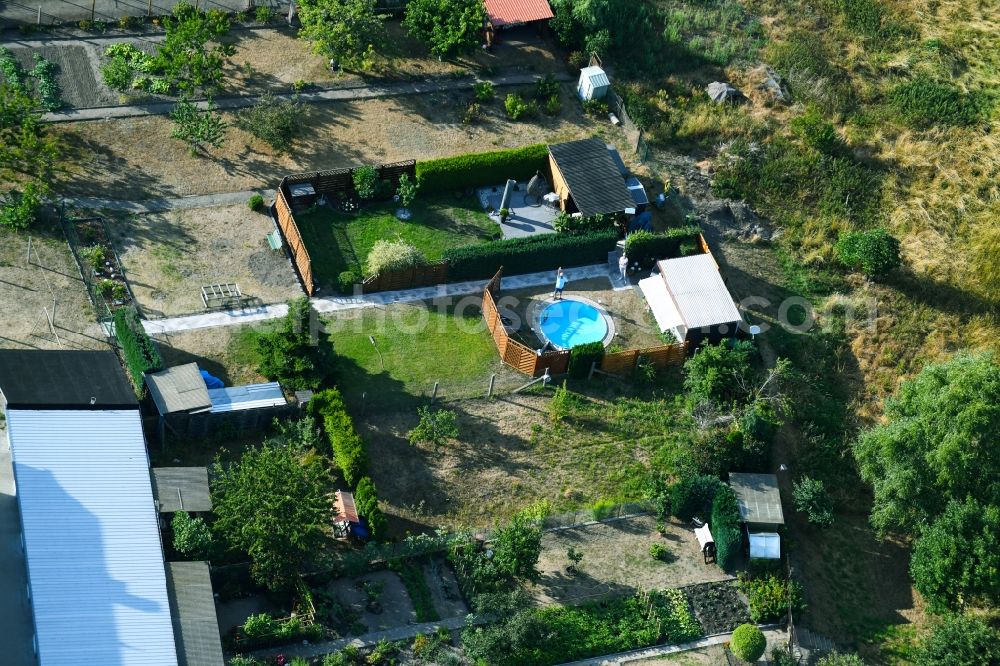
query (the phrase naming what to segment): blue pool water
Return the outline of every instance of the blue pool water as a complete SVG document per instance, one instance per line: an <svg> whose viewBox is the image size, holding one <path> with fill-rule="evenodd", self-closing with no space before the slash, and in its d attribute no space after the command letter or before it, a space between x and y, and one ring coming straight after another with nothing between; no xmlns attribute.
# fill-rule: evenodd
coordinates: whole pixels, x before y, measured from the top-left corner
<svg viewBox="0 0 1000 666"><path fill-rule="evenodd" d="M567 349L590 342L602 341L608 332L608 324L602 313L596 308L588 304L570 299L552 302L542 310L539 323L543 336L558 348Z"/></svg>

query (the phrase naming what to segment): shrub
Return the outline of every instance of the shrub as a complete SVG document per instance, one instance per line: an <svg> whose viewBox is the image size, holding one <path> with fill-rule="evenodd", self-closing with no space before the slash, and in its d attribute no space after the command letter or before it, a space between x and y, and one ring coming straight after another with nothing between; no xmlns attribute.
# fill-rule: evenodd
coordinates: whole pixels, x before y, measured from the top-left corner
<svg viewBox="0 0 1000 666"><path fill-rule="evenodd" d="M207 525L201 517L192 517L185 511L180 511L174 514L171 524L173 535L173 547L178 553L199 560L210 556L212 549L212 535Z"/></svg>
<svg viewBox="0 0 1000 666"><path fill-rule="evenodd" d="M170 137L186 142L192 155L197 155L199 150L205 151L208 146L218 148L222 145L228 125L210 98L205 109L201 109L187 99L180 99L169 114L175 124Z"/></svg>
<svg viewBox="0 0 1000 666"><path fill-rule="evenodd" d="M378 504L378 495L374 484L370 477L366 476L359 479L355 488L354 496L359 514L365 518L373 540L383 540L387 519Z"/></svg>
<svg viewBox="0 0 1000 666"><path fill-rule="evenodd" d="M268 92L254 105L239 111L236 115L236 125L268 144L275 151L286 151L302 126L299 120L302 105L297 101L276 98Z"/></svg>
<svg viewBox="0 0 1000 666"><path fill-rule="evenodd" d="M753 622L758 623L781 620L787 616L790 599L792 611L797 614L804 610L802 585L795 581L789 582L784 578L772 573L757 576L748 576L741 573L738 584L739 589L746 595L750 608L750 615Z"/></svg>
<svg viewBox="0 0 1000 666"><path fill-rule="evenodd" d="M478 0L410 0L406 4L403 26L409 34L418 38L427 43L432 54L442 57L470 51L476 48L479 42L479 32L484 25L485 11L483 3Z"/></svg>
<svg viewBox="0 0 1000 666"><path fill-rule="evenodd" d="M353 293L355 285L360 282L360 276L354 270L342 271L338 276L338 291L343 294L347 295Z"/></svg>
<svg viewBox="0 0 1000 666"><path fill-rule="evenodd" d="M379 186L379 178L377 169L373 166L369 165L358 167L352 171L352 178L355 190L358 196L362 199L372 199L377 195Z"/></svg>
<svg viewBox="0 0 1000 666"><path fill-rule="evenodd" d="M558 115L562 110L562 103L558 95L552 95L545 103L544 110L547 115L552 116Z"/></svg>
<svg viewBox="0 0 1000 666"><path fill-rule="evenodd" d="M452 410L439 409L435 410L425 406L418 409L419 420L417 425L408 432L408 441L414 445L424 442L433 444L435 449L450 440L457 438L459 434L457 423L457 413Z"/></svg>
<svg viewBox="0 0 1000 666"><path fill-rule="evenodd" d="M570 351L568 371L571 377L576 378L583 378L587 377L594 362L599 366L604 355L604 347L603 342L596 341L575 346Z"/></svg>
<svg viewBox="0 0 1000 666"><path fill-rule="evenodd" d="M401 240L388 241L379 239L374 245L368 255L365 266L366 275L373 276L385 272L403 270L425 264L426 260L423 254L413 246Z"/></svg>
<svg viewBox="0 0 1000 666"><path fill-rule="evenodd" d="M589 61L588 56L581 51L577 50L569 53L567 57L567 61L568 65L571 70L578 70L587 66Z"/></svg>
<svg viewBox="0 0 1000 666"><path fill-rule="evenodd" d="M163 362L158 350L143 328L135 312L129 308L120 308L114 312L114 336L119 346L137 397L141 399L145 394L144 373L157 371L163 368Z"/></svg>
<svg viewBox="0 0 1000 666"><path fill-rule="evenodd" d="M695 225L687 227L671 228L663 234L658 234L643 230L632 232L626 236L625 245L625 253L631 264L637 262L643 268L651 268L658 260L681 257L681 245L687 241L697 241L701 229Z"/></svg>
<svg viewBox="0 0 1000 666"><path fill-rule="evenodd" d="M730 644L730 649L737 658L749 662L756 662L763 654L766 648L766 639L761 630L753 624L742 624L734 630Z"/></svg>
<svg viewBox="0 0 1000 666"><path fill-rule="evenodd" d="M255 348L258 358L258 371L272 381L278 381L289 390L316 389L326 378L332 365L332 356L326 335L318 325L309 301L305 296L289 301L288 313L275 328L255 334Z"/></svg>
<svg viewBox="0 0 1000 666"><path fill-rule="evenodd" d="M850 653L839 653L835 651L821 658L816 662L816 666L865 666L865 662L858 655ZM955 662L948 662L953 666Z"/></svg>
<svg viewBox="0 0 1000 666"><path fill-rule="evenodd" d="M480 121L483 116L481 107L479 103L473 102L467 106L462 115L462 122L465 124L473 124Z"/></svg>
<svg viewBox="0 0 1000 666"><path fill-rule="evenodd" d="M133 72L128 63L121 59L115 58L101 66L100 71L105 84L112 89L121 92L125 92L130 88L132 80Z"/></svg>
<svg viewBox="0 0 1000 666"><path fill-rule="evenodd" d="M617 232L610 230L583 234L546 234L506 240L493 241L445 250L444 257L449 265L449 279L458 281L491 278L502 266L508 274L528 273L553 269L560 265L565 267L604 262L618 237Z"/></svg>
<svg viewBox="0 0 1000 666"><path fill-rule="evenodd" d="M868 277L874 279L884 278L901 264L899 241L883 229L878 228L862 232L849 232L841 235L836 244L835 250L840 261L849 268L863 272Z"/></svg>
<svg viewBox="0 0 1000 666"><path fill-rule="evenodd" d="M659 543L652 543L649 549L650 556L654 559L663 561L668 555L668 551L665 546Z"/></svg>
<svg viewBox="0 0 1000 666"><path fill-rule="evenodd" d="M473 83L474 98L478 101L484 102L492 100L495 96L495 89L493 83L486 81L482 81Z"/></svg>
<svg viewBox="0 0 1000 666"><path fill-rule="evenodd" d="M265 205L264 198L259 194L254 194L247 200L247 205L250 210L254 212L259 212L263 210Z"/></svg>
<svg viewBox="0 0 1000 666"><path fill-rule="evenodd" d="M419 187L416 181L412 179L406 172L400 175L396 194L399 204L404 208L408 207L412 204L416 197Z"/></svg>
<svg viewBox="0 0 1000 666"><path fill-rule="evenodd" d="M616 216L600 214L588 217L580 216L575 216L562 212L556 218L553 225L557 232L564 232L578 233L611 229L615 228Z"/></svg>
<svg viewBox="0 0 1000 666"><path fill-rule="evenodd" d="M806 515L809 522L822 527L829 527L833 521L833 505L822 481L806 476L794 484L793 494L796 510Z"/></svg>
<svg viewBox="0 0 1000 666"><path fill-rule="evenodd" d="M842 147L842 141L832 124L825 120L820 110L815 105L810 105L804 114L793 119L790 124L793 131L809 146L823 153L830 154L836 154Z"/></svg>
<svg viewBox="0 0 1000 666"><path fill-rule="evenodd" d="M710 523L710 527L716 546L718 564L725 570L731 570L738 557L742 541L742 534L740 528L741 519L737 499L729 485L721 484L712 502L712 515Z"/></svg>
<svg viewBox="0 0 1000 666"><path fill-rule="evenodd" d="M554 96L558 97L560 90L560 85L551 74L547 74L537 80L535 86L535 97L540 100L548 99Z"/></svg>
<svg viewBox="0 0 1000 666"><path fill-rule="evenodd" d="M505 99L504 106L507 114L511 119L516 121L525 118L531 118L537 115L537 104L533 101L526 101L519 95L515 93L509 93Z"/></svg>
<svg viewBox="0 0 1000 666"><path fill-rule="evenodd" d="M949 616L933 627L930 634L923 642L916 656L916 666L977 666L1000 663L1000 634L982 619L974 616L964 615Z"/></svg>
<svg viewBox="0 0 1000 666"><path fill-rule="evenodd" d="M366 476L368 471L368 460L364 442L356 432L351 418L347 411L340 392L335 389L328 389L315 393L308 405L309 412L322 422L324 431L329 441L334 460L348 484L354 487L362 477Z"/></svg>
<svg viewBox="0 0 1000 666"><path fill-rule="evenodd" d="M684 388L691 403L696 404L707 402L726 405L738 400L741 396L740 381L748 379L751 371L751 357L755 350L754 342L748 341L740 341L733 344L725 340L716 345L704 345L697 354L687 360L684 365L685 374Z"/></svg>
<svg viewBox="0 0 1000 666"><path fill-rule="evenodd" d="M600 118L605 118L609 112L608 104L604 100L594 99L584 100L582 104L584 111L588 116Z"/></svg>
<svg viewBox="0 0 1000 666"><path fill-rule="evenodd" d="M263 5L257 7L255 13L255 20L257 23L266 24L271 22L275 16L275 11L269 6Z"/></svg>
<svg viewBox="0 0 1000 666"><path fill-rule="evenodd" d="M937 81L925 75L921 75L908 82L896 86L889 94L890 103L904 123L917 128L925 128L942 125L968 126L976 124L984 118L987 106L982 95L964 93L952 83Z"/></svg>
<svg viewBox="0 0 1000 666"><path fill-rule="evenodd" d="M672 515L685 522L691 521L700 512L703 520L708 517L704 512L710 509L713 499L723 484L715 477L700 474L685 477L670 486L667 492Z"/></svg>
<svg viewBox="0 0 1000 666"><path fill-rule="evenodd" d="M419 162L416 167L417 180L422 190L427 193L450 192L491 184L502 184L509 178L526 181L530 179L537 171L546 169L548 162L548 148L544 143L519 148L481 153L473 153L423 162Z"/></svg>

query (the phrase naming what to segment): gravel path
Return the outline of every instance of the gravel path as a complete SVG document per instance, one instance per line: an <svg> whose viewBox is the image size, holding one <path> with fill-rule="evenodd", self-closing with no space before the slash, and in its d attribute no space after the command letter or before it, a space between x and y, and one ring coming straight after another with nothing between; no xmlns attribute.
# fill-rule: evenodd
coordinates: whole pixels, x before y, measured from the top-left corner
<svg viewBox="0 0 1000 666"><path fill-rule="evenodd" d="M169 198L153 198L137 202L85 197L73 198L65 198L64 203L70 206L88 209L122 211L138 213L164 212L170 210L180 210L246 203L253 194L260 194L266 200L274 200L275 190L251 190L247 191Z"/></svg>

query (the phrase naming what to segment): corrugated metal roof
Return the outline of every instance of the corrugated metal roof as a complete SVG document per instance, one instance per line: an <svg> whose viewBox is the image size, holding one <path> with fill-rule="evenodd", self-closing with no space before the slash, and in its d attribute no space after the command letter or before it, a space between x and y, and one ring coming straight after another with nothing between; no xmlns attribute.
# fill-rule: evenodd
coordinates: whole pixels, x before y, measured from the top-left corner
<svg viewBox="0 0 1000 666"><path fill-rule="evenodd" d="M609 153L605 143L598 139L593 138L550 145L549 151L565 181L573 201L584 216L622 212L627 208L632 208L635 204L618 169Z"/></svg>
<svg viewBox="0 0 1000 666"><path fill-rule="evenodd" d="M783 514L777 478L774 474L729 473L729 484L735 493L738 500L741 516L745 522L757 524L784 524Z"/></svg>
<svg viewBox="0 0 1000 666"><path fill-rule="evenodd" d="M145 375L145 380L153 400L160 414L207 409L212 405L205 382L196 363L191 363L172 367L162 371Z"/></svg>
<svg viewBox="0 0 1000 666"><path fill-rule="evenodd" d="M162 468L153 468L153 489L160 513L171 513L183 510L190 512L207 512L213 510L209 486L207 467L164 467Z"/></svg>
<svg viewBox="0 0 1000 666"><path fill-rule="evenodd" d="M638 285L651 309L658 326L661 331L673 330L679 326L684 325L684 321L676 306L671 298L664 281L659 275L639 280Z"/></svg>
<svg viewBox="0 0 1000 666"><path fill-rule="evenodd" d="M334 521L344 521L352 523L359 523L359 518L353 493L344 491L335 491L334 509L336 513Z"/></svg>
<svg viewBox="0 0 1000 666"><path fill-rule="evenodd" d="M710 254L701 254L680 258L663 260L658 263L660 272L677 305L679 311L688 329L695 329L722 324L727 324L741 321L741 315L724 283L714 260Z"/></svg>
<svg viewBox="0 0 1000 666"><path fill-rule="evenodd" d="M7 417L25 545L40 666L95 664L103 666L177 666L155 503L153 499L146 449L138 410L79 411L61 410L8 410Z"/></svg>
<svg viewBox="0 0 1000 666"><path fill-rule="evenodd" d="M218 413L285 405L286 400L278 382L271 382L216 389L209 389L208 393L212 403L211 412Z"/></svg>
<svg viewBox="0 0 1000 666"><path fill-rule="evenodd" d="M499 27L536 21L552 19L554 15L547 0L484 0L487 16L494 27Z"/></svg>
<svg viewBox="0 0 1000 666"><path fill-rule="evenodd" d="M169 596L177 649L179 666L225 666L209 568L207 562L168 562L166 570Z"/></svg>

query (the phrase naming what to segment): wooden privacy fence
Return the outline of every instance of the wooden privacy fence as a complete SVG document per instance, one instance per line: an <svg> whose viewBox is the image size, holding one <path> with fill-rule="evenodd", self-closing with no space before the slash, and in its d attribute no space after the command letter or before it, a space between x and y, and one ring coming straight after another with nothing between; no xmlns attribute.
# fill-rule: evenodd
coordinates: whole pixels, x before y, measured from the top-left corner
<svg viewBox="0 0 1000 666"><path fill-rule="evenodd" d="M278 225L290 253L294 265L299 275L306 293L311 296L315 291L311 260L300 232L296 223L286 196L284 187L279 187L275 201L275 208Z"/></svg>
<svg viewBox="0 0 1000 666"><path fill-rule="evenodd" d="M368 293L431 286L447 282L448 278L448 266L447 262L442 261L395 271L386 271L366 279L362 284L362 293Z"/></svg>
<svg viewBox="0 0 1000 666"><path fill-rule="evenodd" d="M641 357L659 370L671 366L683 365L687 358L687 342L641 349L632 349L618 352L604 353L599 369L603 372L611 374L626 375L634 371Z"/></svg>

